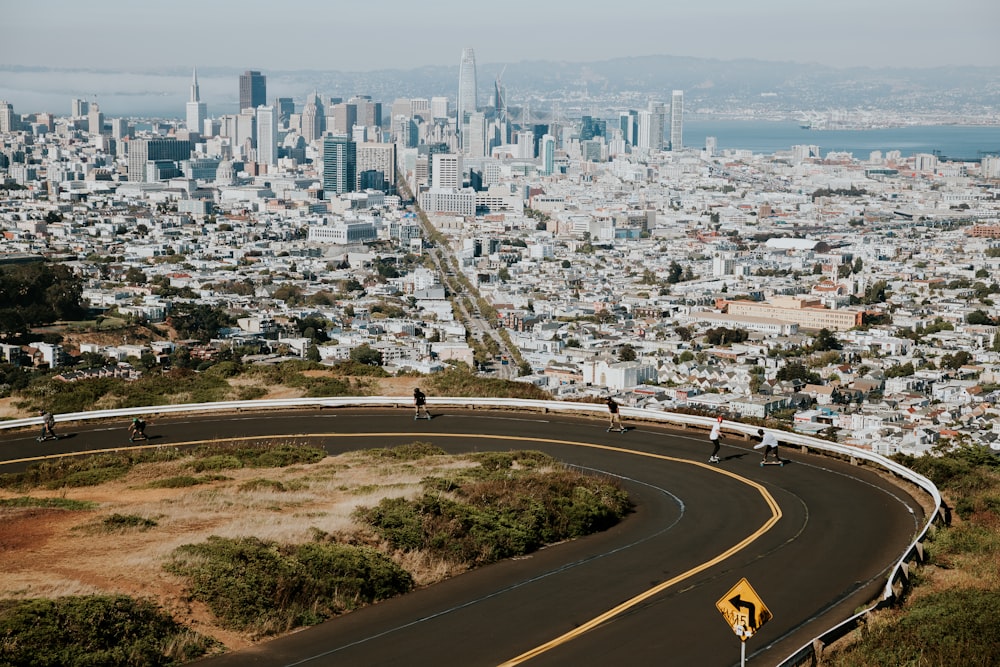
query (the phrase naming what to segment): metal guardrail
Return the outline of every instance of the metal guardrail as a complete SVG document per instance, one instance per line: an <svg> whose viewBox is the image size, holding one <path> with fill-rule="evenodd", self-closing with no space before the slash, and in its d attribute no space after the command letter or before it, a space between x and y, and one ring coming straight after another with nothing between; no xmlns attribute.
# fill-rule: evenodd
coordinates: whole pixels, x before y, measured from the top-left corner
<svg viewBox="0 0 1000 667"><path fill-rule="evenodd" d="M897 562L888 578L880 599L869 607L818 636L779 663L777 667L799 667L806 664L816 665L824 647L855 629L873 610L890 604L901 595L909 578L910 564L923 561L923 543L936 522L943 519L942 499L939 491L929 479L881 455L792 432L773 431L782 446L797 446L803 451L815 451L847 458L852 462L864 461L878 466L920 487L933 499L934 509L925 525ZM112 419L154 414L160 415L198 412L202 413L253 410L296 408L410 407L413 401L407 396L395 397L352 397L235 401L195 404L167 405L61 414L54 416L57 423ZM427 399L427 406L493 409L497 408L598 415L607 416L607 409L603 404L519 399L487 398L436 397ZM623 418L666 423L683 427L710 428L715 421L715 417L624 407L620 410ZM0 422L0 431L42 425L41 416ZM759 427L730 421L723 423L724 432L741 434L748 438L756 434Z"/></svg>

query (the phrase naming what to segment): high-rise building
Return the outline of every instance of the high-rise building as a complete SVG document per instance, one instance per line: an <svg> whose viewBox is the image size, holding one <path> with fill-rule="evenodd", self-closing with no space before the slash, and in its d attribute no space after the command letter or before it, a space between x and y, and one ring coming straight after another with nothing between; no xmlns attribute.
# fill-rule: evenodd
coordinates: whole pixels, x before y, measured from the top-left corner
<svg viewBox="0 0 1000 667"><path fill-rule="evenodd" d="M670 118L670 149L673 151L679 150L683 148L683 90L675 90L672 92Z"/></svg>
<svg viewBox="0 0 1000 667"><path fill-rule="evenodd" d="M380 186L370 186L376 189L384 189L390 192L395 192L396 182L396 163L397 149L395 143L382 143L366 142L357 145L357 173L359 189L361 185L361 173L381 172L382 176L382 182Z"/></svg>
<svg viewBox="0 0 1000 667"><path fill-rule="evenodd" d="M104 116L100 110L99 106L96 102L88 106L89 107L87 115L88 121L88 132L91 136L103 134Z"/></svg>
<svg viewBox="0 0 1000 667"><path fill-rule="evenodd" d="M288 125L290 117L295 113L294 99L287 97L278 97L280 98L275 98L273 106L275 107L279 126L285 127Z"/></svg>
<svg viewBox="0 0 1000 667"><path fill-rule="evenodd" d="M655 150L662 150L664 145L664 134L666 118L666 107L663 103L650 102L647 109L638 111L638 128L637 147L648 151Z"/></svg>
<svg viewBox="0 0 1000 667"><path fill-rule="evenodd" d="M356 105L356 120L357 124L367 127L381 127L382 121L382 103L372 101L371 97L366 95L355 96L348 100L348 103Z"/></svg>
<svg viewBox="0 0 1000 667"><path fill-rule="evenodd" d="M542 135L540 146L541 170L542 175L552 175L554 171L555 145L555 138L549 134Z"/></svg>
<svg viewBox="0 0 1000 667"><path fill-rule="evenodd" d="M448 153L437 153L432 155L432 187L438 189L458 189L462 187L464 176L464 169L461 155Z"/></svg>
<svg viewBox="0 0 1000 667"><path fill-rule="evenodd" d="M5 101L0 101L0 133L11 133L19 130L19 119L14 113L13 105Z"/></svg>
<svg viewBox="0 0 1000 667"><path fill-rule="evenodd" d="M247 70L241 75L239 81L239 92L240 110L247 109L253 109L266 104L266 77L258 71Z"/></svg>
<svg viewBox="0 0 1000 667"><path fill-rule="evenodd" d="M310 142L319 139L323 134L325 130L325 116L324 105L315 90L307 99L301 118L301 134L306 142Z"/></svg>
<svg viewBox="0 0 1000 667"><path fill-rule="evenodd" d="M155 163L161 161L179 162L191 158L191 141L172 138L141 138L128 141L128 181L133 182L147 182L152 175L148 169L149 163Z"/></svg>
<svg viewBox="0 0 1000 667"><path fill-rule="evenodd" d="M207 117L207 105L200 100L200 91L197 76L196 67L193 71L192 82L190 89L190 98L186 105L186 125L189 132L202 133L204 121Z"/></svg>
<svg viewBox="0 0 1000 667"><path fill-rule="evenodd" d="M340 135L350 135L354 126L357 121L357 108L355 104L342 102L332 106L332 113L328 123L328 128L332 133Z"/></svg>
<svg viewBox="0 0 1000 667"><path fill-rule="evenodd" d="M632 146L636 146L638 139L638 112L633 110L619 112L619 128L622 133L622 137L626 143Z"/></svg>
<svg viewBox="0 0 1000 667"><path fill-rule="evenodd" d="M443 96L436 96L431 98L430 105L431 103L431 114L434 119L448 119L448 98Z"/></svg>
<svg viewBox="0 0 1000 667"><path fill-rule="evenodd" d="M119 141L125 138L132 138L131 129L127 120L123 118L111 118L111 134L114 139Z"/></svg>
<svg viewBox="0 0 1000 667"><path fill-rule="evenodd" d="M73 98L71 105L71 116L79 118L88 115L89 105L87 101L77 98Z"/></svg>
<svg viewBox="0 0 1000 667"><path fill-rule="evenodd" d="M273 166L277 164L277 157L278 117L274 106L259 106L256 110L257 156L257 162Z"/></svg>
<svg viewBox="0 0 1000 667"><path fill-rule="evenodd" d="M457 127L459 131L460 144L464 150L466 146L465 139L461 136L467 122L467 115L477 112L477 81L475 55L473 48L463 48L460 64L457 109Z"/></svg>
<svg viewBox="0 0 1000 667"><path fill-rule="evenodd" d="M356 183L357 161L356 144L346 136L340 135L326 135L323 139L322 164L323 164L322 181L323 189L326 196L333 194L339 195L354 191Z"/></svg>

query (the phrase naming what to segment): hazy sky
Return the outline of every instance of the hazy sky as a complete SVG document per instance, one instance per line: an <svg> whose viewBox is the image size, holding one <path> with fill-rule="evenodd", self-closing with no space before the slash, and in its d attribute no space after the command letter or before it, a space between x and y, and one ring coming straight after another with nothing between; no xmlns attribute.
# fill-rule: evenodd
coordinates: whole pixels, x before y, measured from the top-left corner
<svg viewBox="0 0 1000 667"><path fill-rule="evenodd" d="M97 68L230 67L267 70L300 69L356 71L458 64L462 47L473 46L479 63L515 62L534 59L581 61L656 54L731 59L743 58L850 66L1000 65L997 31L1000 26L1000 3L995 0L729 0L633 0L629 2L502 0L497 2L384 0L370 3L353 0L172 0L166 3L141 0L47 0L42 3L5 0L0 11L0 65L80 66Z"/></svg>

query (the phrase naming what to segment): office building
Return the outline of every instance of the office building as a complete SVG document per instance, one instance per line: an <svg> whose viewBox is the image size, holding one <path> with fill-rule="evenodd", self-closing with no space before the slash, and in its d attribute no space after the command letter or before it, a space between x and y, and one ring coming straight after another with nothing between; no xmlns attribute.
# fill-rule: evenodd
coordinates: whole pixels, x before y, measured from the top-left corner
<svg viewBox="0 0 1000 667"><path fill-rule="evenodd" d="M20 120L14 113L13 105L5 101L0 101L0 133L10 133L20 130Z"/></svg>
<svg viewBox="0 0 1000 667"><path fill-rule="evenodd" d="M431 114L434 119L448 119L448 97L436 96L431 98L430 102L431 106Z"/></svg>
<svg viewBox="0 0 1000 667"><path fill-rule="evenodd" d="M395 143L382 143L366 142L357 144L356 152L357 156L358 189L372 188L394 193L396 186L396 173L397 147ZM361 183L361 174L368 173L370 180L373 172L382 174L381 184L372 184L371 180Z"/></svg>
<svg viewBox="0 0 1000 667"><path fill-rule="evenodd" d="M541 171L542 175L552 175L555 170L555 139L551 134L546 134L542 136L540 145Z"/></svg>
<svg viewBox="0 0 1000 667"><path fill-rule="evenodd" d="M287 127L291 117L295 112L294 99L287 97L275 98L273 105L277 116L279 127Z"/></svg>
<svg viewBox="0 0 1000 667"><path fill-rule="evenodd" d="M381 127L382 123L382 106L381 102L376 102L372 100L370 96L364 95L355 96L348 100L348 103L353 104L356 109L356 124L370 128L375 127Z"/></svg>
<svg viewBox="0 0 1000 667"><path fill-rule="evenodd" d="M89 107L87 115L88 121L88 132L91 136L103 134L104 116L100 110L99 106L96 102L88 106Z"/></svg>
<svg viewBox="0 0 1000 667"><path fill-rule="evenodd" d="M432 188L439 189L458 189L462 187L464 178L464 169L461 155L448 153L434 153L432 157Z"/></svg>
<svg viewBox="0 0 1000 667"><path fill-rule="evenodd" d="M71 116L77 118L87 116L89 109L89 105L87 101L78 98L72 99L71 108Z"/></svg>
<svg viewBox="0 0 1000 667"><path fill-rule="evenodd" d="M357 108L355 104L341 102L332 106L332 113L328 123L328 129L333 133L339 135L350 135L354 126L357 122Z"/></svg>
<svg viewBox="0 0 1000 667"><path fill-rule="evenodd" d="M192 82L190 89L190 98L186 105L186 126L189 132L200 133L203 129L204 122L207 117L207 105L200 100L200 91L197 76L196 67L193 71Z"/></svg>
<svg viewBox="0 0 1000 667"><path fill-rule="evenodd" d="M683 90L675 90L672 92L670 116L670 149L673 151L679 150L683 148Z"/></svg>
<svg viewBox="0 0 1000 667"><path fill-rule="evenodd" d="M472 48L463 48L460 65L457 107L457 126L459 130L460 144L464 150L466 144L463 134L467 121L467 115L477 112L477 84L475 55Z"/></svg>
<svg viewBox="0 0 1000 667"><path fill-rule="evenodd" d="M301 118L301 134L306 142L311 142L320 138L326 130L324 105L315 90L307 99Z"/></svg>
<svg viewBox="0 0 1000 667"><path fill-rule="evenodd" d="M271 166L277 165L277 153L278 147L277 142L278 134L277 130L278 118L275 106L259 106L256 110L256 128L257 162Z"/></svg>
<svg viewBox="0 0 1000 667"><path fill-rule="evenodd" d="M241 75L239 81L239 92L240 110L247 109L255 109L266 104L266 77L258 71L252 71L248 70Z"/></svg>
<svg viewBox="0 0 1000 667"><path fill-rule="evenodd" d="M354 191L356 184L357 161L356 144L346 136L340 135L326 135L323 139L322 164L323 165L322 178L323 189L326 197L343 194Z"/></svg>
<svg viewBox="0 0 1000 667"><path fill-rule="evenodd" d="M190 158L192 150L190 141L171 138L141 138L129 140L128 145L128 182L151 182L153 171L149 169L149 165L164 161L179 162Z"/></svg>

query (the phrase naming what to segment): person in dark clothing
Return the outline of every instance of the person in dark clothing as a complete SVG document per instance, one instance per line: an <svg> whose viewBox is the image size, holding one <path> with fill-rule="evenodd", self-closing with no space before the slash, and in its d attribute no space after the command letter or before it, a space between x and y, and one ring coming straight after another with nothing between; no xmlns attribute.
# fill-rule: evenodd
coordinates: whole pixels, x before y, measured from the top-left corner
<svg viewBox="0 0 1000 667"><path fill-rule="evenodd" d="M415 388L413 396L414 400L415 413L414 420L422 418L431 419L431 416L426 408L426 396L419 388Z"/></svg>
<svg viewBox="0 0 1000 667"><path fill-rule="evenodd" d="M605 400L609 411L609 422L608 433L613 430L624 431L619 409L619 404L610 396Z"/></svg>

